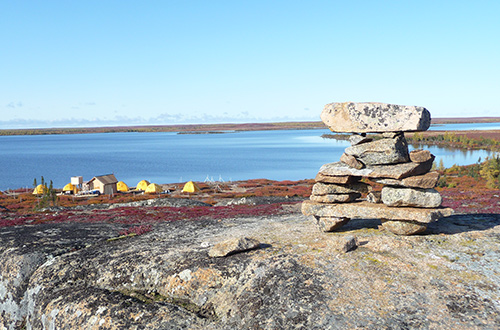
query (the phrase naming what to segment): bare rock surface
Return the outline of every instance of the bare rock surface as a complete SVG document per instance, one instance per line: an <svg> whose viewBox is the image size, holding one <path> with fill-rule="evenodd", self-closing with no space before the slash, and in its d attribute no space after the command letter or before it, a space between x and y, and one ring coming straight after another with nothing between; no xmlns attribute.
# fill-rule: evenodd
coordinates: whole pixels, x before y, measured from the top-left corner
<svg viewBox="0 0 500 330"><path fill-rule="evenodd" d="M350 221L337 232L323 233L316 228L316 222L298 213L278 216L229 219L168 222L156 225L152 231L140 236L112 241L106 241L121 227L107 224L54 224L0 228L0 329L15 329L340 329L496 329L500 323L500 214L457 215L429 224L425 235L398 236L376 229L381 221L369 220ZM212 246L228 238L253 237L264 244L258 249L221 258L209 258L208 251ZM356 236L358 246L347 254L337 248L351 241L348 236Z"/></svg>
<svg viewBox="0 0 500 330"><path fill-rule="evenodd" d="M438 191L432 188L430 189L423 189L399 187L391 187L387 186L383 187L381 196L383 204L390 206L433 208L440 207L442 200L442 198Z"/></svg>
<svg viewBox="0 0 500 330"><path fill-rule="evenodd" d="M321 114L322 121L334 132L363 133L395 132L416 131L425 131L430 127L431 117L429 111L423 107L399 105L370 102L362 102L358 103L352 102L345 102L343 103L331 103L326 105Z"/></svg>

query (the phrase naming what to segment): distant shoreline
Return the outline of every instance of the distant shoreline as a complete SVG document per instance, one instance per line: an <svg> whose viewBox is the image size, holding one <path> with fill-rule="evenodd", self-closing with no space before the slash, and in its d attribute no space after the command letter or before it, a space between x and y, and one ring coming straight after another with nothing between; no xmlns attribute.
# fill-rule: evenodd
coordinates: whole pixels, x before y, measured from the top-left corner
<svg viewBox="0 0 500 330"><path fill-rule="evenodd" d="M139 133L148 132L174 132L188 134L194 134L220 132L252 131L275 130L321 129L328 128L320 121L306 121L302 122L281 122L271 123L215 124L166 125L155 125L103 127L53 128L12 129L0 129L0 136L21 135L42 135L65 134L80 134L103 133L135 132ZM437 125L459 123L483 123L500 122L500 117L470 117L466 118L432 118L432 124Z"/></svg>

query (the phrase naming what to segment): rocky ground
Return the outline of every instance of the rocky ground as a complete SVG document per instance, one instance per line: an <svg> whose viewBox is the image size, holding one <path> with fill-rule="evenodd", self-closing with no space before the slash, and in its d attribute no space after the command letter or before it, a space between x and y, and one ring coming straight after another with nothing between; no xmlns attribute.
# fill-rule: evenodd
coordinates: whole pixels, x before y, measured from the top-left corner
<svg viewBox="0 0 500 330"><path fill-rule="evenodd" d="M300 203L281 204L260 204L257 209L277 205L272 214L194 218L176 221L151 222L152 230L137 236L117 238L117 233L130 225L122 222L68 222L4 227L0 229L0 329L317 329L498 329L500 323L500 214L458 214L431 224L424 234L412 236L398 236L379 229L380 220L353 220L336 232L324 233L317 230L315 222L300 213ZM245 237L260 241L259 248L216 258L208 256L211 249L219 243Z"/></svg>

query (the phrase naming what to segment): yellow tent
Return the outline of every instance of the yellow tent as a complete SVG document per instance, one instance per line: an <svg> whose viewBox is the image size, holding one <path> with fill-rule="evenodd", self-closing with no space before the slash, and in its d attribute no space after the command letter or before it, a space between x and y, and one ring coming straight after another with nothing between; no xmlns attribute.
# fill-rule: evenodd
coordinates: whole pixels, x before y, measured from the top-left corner
<svg viewBox="0 0 500 330"><path fill-rule="evenodd" d="M200 191L200 189L197 184L192 181L190 181L185 184L183 189L182 192L194 193L195 192Z"/></svg>
<svg viewBox="0 0 500 330"><path fill-rule="evenodd" d="M40 195L44 193L44 192L48 190L49 189L45 186L41 184L40 184L34 189L33 194Z"/></svg>
<svg viewBox="0 0 500 330"><path fill-rule="evenodd" d="M162 191L162 187L155 183L150 183L145 190L146 193L161 193Z"/></svg>
<svg viewBox="0 0 500 330"><path fill-rule="evenodd" d="M140 190L145 191L147 187L149 184L149 182L147 180L143 180L139 182L136 187L136 190Z"/></svg>
<svg viewBox="0 0 500 330"><path fill-rule="evenodd" d="M77 193L78 191L77 187L70 183L69 183L63 187L63 192L70 192Z"/></svg>
<svg viewBox="0 0 500 330"><path fill-rule="evenodd" d="M122 181L118 181L120 182L117 182L117 191L123 192L127 192L129 191L129 187Z"/></svg>

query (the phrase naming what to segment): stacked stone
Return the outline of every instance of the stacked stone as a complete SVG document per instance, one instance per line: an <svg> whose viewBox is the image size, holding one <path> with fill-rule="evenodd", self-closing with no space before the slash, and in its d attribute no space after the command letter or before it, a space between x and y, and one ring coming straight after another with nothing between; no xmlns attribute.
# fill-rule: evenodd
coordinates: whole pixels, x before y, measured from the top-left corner
<svg viewBox="0 0 500 330"><path fill-rule="evenodd" d="M302 212L306 215L313 215L322 231L333 231L354 218L371 219L381 219L382 227L396 234L409 235L425 231L428 223L452 214L452 209L440 207L442 199L439 193L434 189L439 179L439 174L431 170L434 157L428 150L416 150L409 152L404 132L426 131L429 127L431 119L429 111L422 107L406 106L378 103L333 103L325 106L320 118L333 132L352 133L350 138L351 146L346 149L338 162L323 165L317 175L310 199L302 204ZM370 184L359 181L364 178L383 185L382 192L372 192ZM360 200L361 195L367 195L366 200Z"/></svg>

